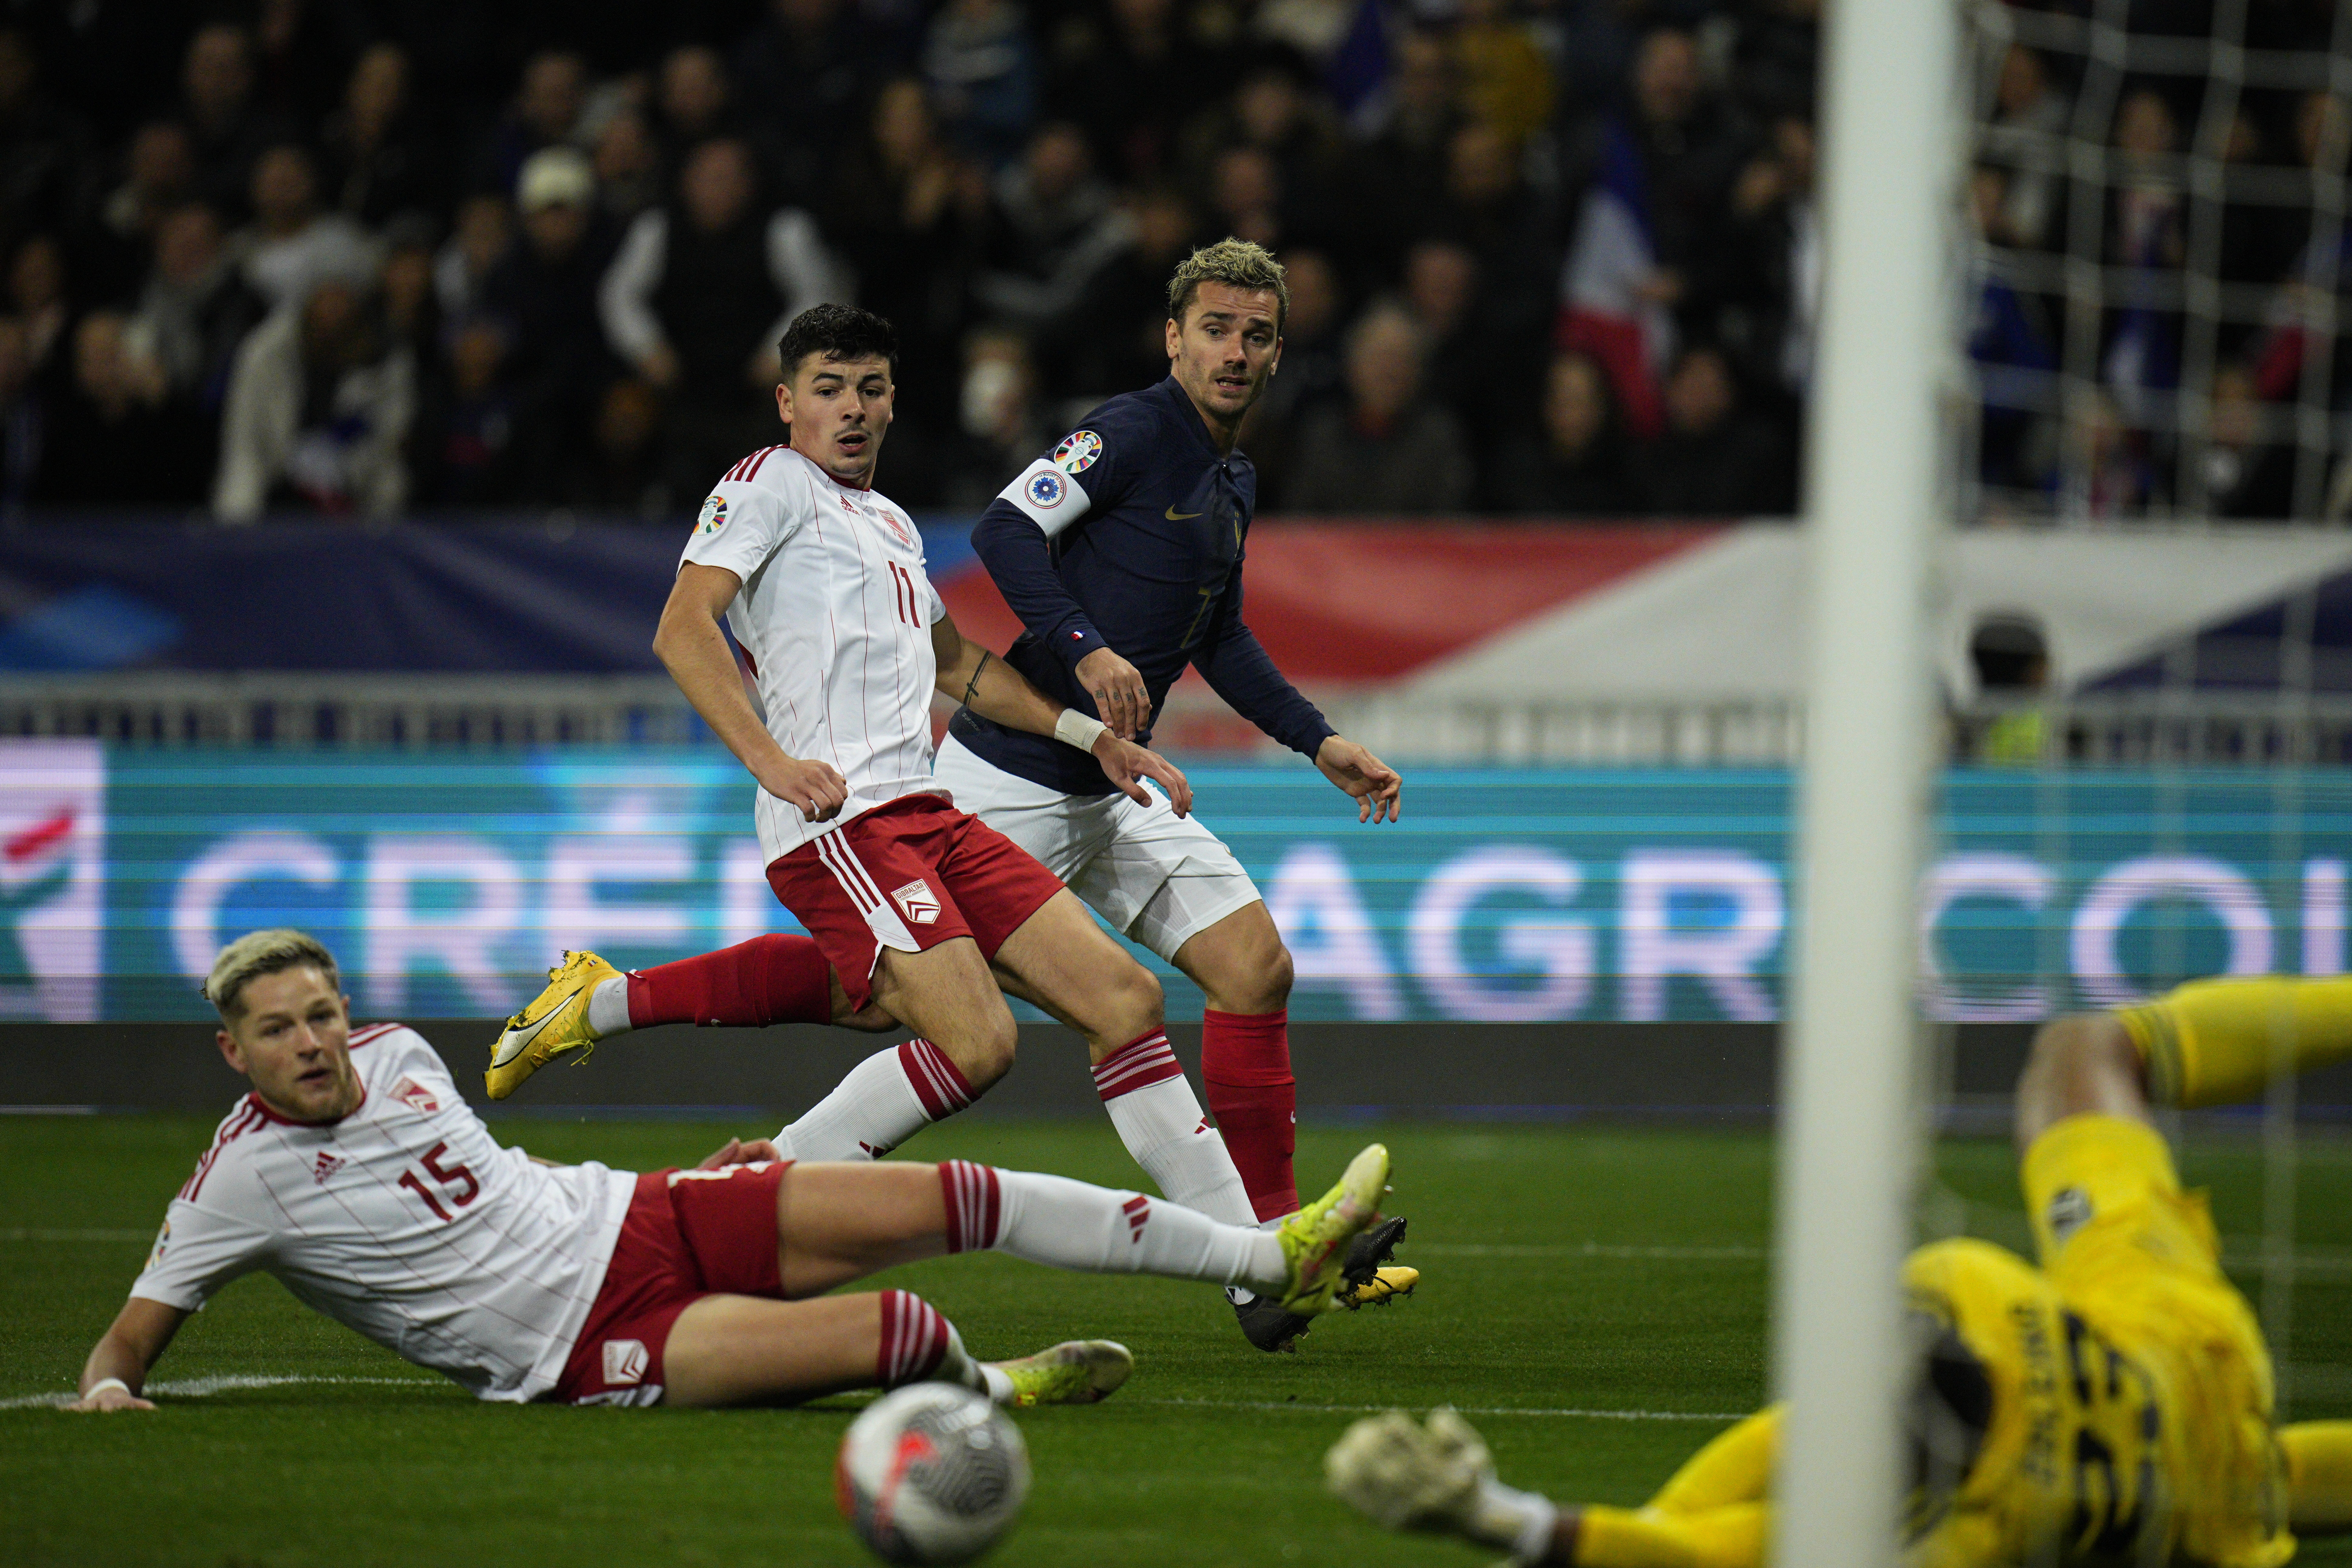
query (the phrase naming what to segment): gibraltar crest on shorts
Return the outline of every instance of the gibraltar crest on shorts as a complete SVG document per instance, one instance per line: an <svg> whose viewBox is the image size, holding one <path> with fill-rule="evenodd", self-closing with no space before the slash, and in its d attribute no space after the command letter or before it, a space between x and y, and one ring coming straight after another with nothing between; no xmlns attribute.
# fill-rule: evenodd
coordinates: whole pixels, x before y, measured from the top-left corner
<svg viewBox="0 0 2352 1568"><path fill-rule="evenodd" d="M1060 472L1051 469L1041 469L1025 483L1024 493L1031 505L1040 508L1051 508L1061 504L1066 494L1066 483Z"/></svg>
<svg viewBox="0 0 2352 1568"><path fill-rule="evenodd" d="M1051 460L1055 467L1071 476L1080 474L1094 464L1102 454L1103 443L1098 434L1090 430L1080 430L1066 437L1055 449Z"/></svg>
<svg viewBox="0 0 2352 1568"><path fill-rule="evenodd" d="M890 896L900 907L908 920L913 924L930 925L937 921L940 913L940 900L925 881L919 878L894 891Z"/></svg>
<svg viewBox="0 0 2352 1568"><path fill-rule="evenodd" d="M700 510L697 529L702 535L714 535L723 528L728 519L728 504L724 497L714 494L707 498Z"/></svg>

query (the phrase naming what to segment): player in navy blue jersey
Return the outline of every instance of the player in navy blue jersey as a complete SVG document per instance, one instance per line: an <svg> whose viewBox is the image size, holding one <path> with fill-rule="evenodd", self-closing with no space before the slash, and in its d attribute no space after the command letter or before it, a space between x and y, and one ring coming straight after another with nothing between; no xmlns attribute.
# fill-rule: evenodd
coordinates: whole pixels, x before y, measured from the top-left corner
<svg viewBox="0 0 2352 1568"><path fill-rule="evenodd" d="M1171 279L1165 341L1172 373L1156 386L1109 400L1008 486L980 519L972 540L1003 595L1027 628L1004 657L1043 692L1142 745L1170 687L1190 664L1236 712L1305 757L1359 803L1360 821L1394 821L1401 810L1401 777L1365 748L1340 737L1279 671L1243 619L1242 571L1256 492L1255 468L1235 445L1241 423L1277 366L1287 298L1282 266L1261 246L1231 238L1192 253ZM1247 1193L1246 1211L1218 1218L1271 1220L1298 1208L1292 1163L1295 1092L1286 1033L1292 962L1255 884L1213 832L1160 801L1143 807L1118 792L1091 759L965 709L956 713L934 770L958 804L1042 861L1113 926L1192 977L1205 994L1202 1075L1223 1137L1202 1159L1229 1158ZM1245 1332L1264 1349L1284 1348L1307 1326L1271 1302L1236 1298ZM1098 1087L1118 1120L1123 1084L1111 1060L1097 1067ZM1231 1187L1203 1173L1195 1193Z"/></svg>

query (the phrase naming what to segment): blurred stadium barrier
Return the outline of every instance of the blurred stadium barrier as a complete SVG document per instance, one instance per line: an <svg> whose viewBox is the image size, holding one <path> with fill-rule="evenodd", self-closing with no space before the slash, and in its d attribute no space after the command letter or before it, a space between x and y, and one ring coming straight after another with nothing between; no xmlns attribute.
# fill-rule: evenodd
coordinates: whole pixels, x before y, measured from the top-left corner
<svg viewBox="0 0 2352 1568"><path fill-rule="evenodd" d="M0 1017L55 1019L201 1019L195 984L222 940L255 926L297 923L339 949L357 1006L372 1016L494 1018L520 1004L560 948L590 946L635 967L791 926L767 888L750 823L748 782L724 752L568 747L498 754L113 749L88 742L0 741ZM1780 768L1428 768L1413 778L1402 825L1366 829L1321 778L1297 764L1195 768L1201 808L1258 881L1297 963L1294 1018L1338 1022L1771 1021L1780 1010L1788 920L1790 774ZM2344 969L2352 772L2279 769L1959 769L1945 775L1938 856L1927 881L1922 936L1929 1012L1954 1021L2023 1023L2069 1006L2110 1004L2196 974ZM1198 995L1160 966L1173 1017L1197 1016Z"/></svg>

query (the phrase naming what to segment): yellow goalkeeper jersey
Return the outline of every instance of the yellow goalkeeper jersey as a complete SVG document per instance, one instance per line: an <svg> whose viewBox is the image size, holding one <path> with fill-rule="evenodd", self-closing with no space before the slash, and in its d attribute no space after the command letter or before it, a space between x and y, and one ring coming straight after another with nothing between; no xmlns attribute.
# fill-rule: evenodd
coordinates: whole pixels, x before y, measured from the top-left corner
<svg viewBox="0 0 2352 1568"><path fill-rule="evenodd" d="M2208 1563L2219 1568L2269 1568L2292 1557L2283 1465L2273 1430L2272 1366L2251 1311L2220 1270L2218 1242L2201 1196L2183 1195L2163 1141L2151 1128L2124 1119L2081 1116L2056 1124L2028 1150L2022 1175L2043 1267L1981 1240L1952 1240L1920 1249L1906 1263L1905 1281L1914 1308L1957 1332L1991 1381L1991 1417L1964 1482L1915 1524L1906 1561L1916 1568L2050 1563Z"/></svg>

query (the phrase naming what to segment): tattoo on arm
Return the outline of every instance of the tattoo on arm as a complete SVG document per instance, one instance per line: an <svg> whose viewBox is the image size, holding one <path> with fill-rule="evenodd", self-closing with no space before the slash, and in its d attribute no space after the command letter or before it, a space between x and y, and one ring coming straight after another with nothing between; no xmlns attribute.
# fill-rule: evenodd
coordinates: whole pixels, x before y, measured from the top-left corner
<svg viewBox="0 0 2352 1568"><path fill-rule="evenodd" d="M981 674L993 655L992 652L984 649L975 665L963 696L963 704L967 708L971 706Z"/></svg>

